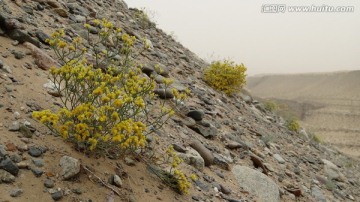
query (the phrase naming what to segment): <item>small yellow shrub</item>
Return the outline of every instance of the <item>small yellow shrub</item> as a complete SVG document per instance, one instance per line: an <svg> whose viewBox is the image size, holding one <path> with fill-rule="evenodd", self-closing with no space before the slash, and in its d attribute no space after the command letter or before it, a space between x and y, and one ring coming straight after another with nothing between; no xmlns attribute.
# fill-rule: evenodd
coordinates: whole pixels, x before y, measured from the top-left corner
<svg viewBox="0 0 360 202"><path fill-rule="evenodd" d="M155 156L156 162L156 164L160 166L161 165L169 166L170 170L169 171L159 170L153 170L156 175L172 188L176 191L181 194L188 194L191 184L188 179L186 175L179 169L179 166L183 161L176 153L173 147L174 146L169 146L166 150L163 155L159 156Z"/></svg>
<svg viewBox="0 0 360 202"><path fill-rule="evenodd" d="M293 119L288 120L286 123L286 127L291 131L298 133L300 129L300 125L298 121L297 120L293 118Z"/></svg>
<svg viewBox="0 0 360 202"><path fill-rule="evenodd" d="M220 90L224 92L228 95L231 95L241 90L241 89L246 83L246 75L245 73L247 69L243 64L235 64L233 61L225 60L223 61L217 61L212 63L209 68L204 71L204 79L209 85L215 89Z"/></svg>
<svg viewBox="0 0 360 202"><path fill-rule="evenodd" d="M268 100L264 102L264 108L269 111L272 112L276 110L277 108L278 110L278 106L275 102Z"/></svg>

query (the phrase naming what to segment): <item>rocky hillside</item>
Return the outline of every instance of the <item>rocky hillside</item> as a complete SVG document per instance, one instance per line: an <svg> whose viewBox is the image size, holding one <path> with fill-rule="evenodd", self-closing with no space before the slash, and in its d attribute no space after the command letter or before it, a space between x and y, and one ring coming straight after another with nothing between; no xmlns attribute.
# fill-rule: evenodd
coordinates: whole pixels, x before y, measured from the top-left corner
<svg viewBox="0 0 360 202"><path fill-rule="evenodd" d="M330 143L346 154L356 157L360 157L360 79L360 71L350 71L346 72L323 73L313 74L279 75L262 76L249 78L248 87L254 95L264 98L276 99L281 103L290 104L290 108L296 110L304 125L309 130L316 134L324 141Z"/></svg>
<svg viewBox="0 0 360 202"><path fill-rule="evenodd" d="M208 64L152 24L144 20L136 9L129 9L124 1L116 0L32 0L0 0L0 7L0 201L139 201L275 201L360 201L359 162L343 155L330 147L314 142L304 134L294 134L284 127L279 117L263 109L262 105L244 93L230 98L208 87L202 80L202 71ZM137 37L136 48L141 46L141 38L145 37L150 46L150 50L143 52L138 51L137 64L143 64L143 72L155 74L159 83L157 88L161 88L162 76L175 79L173 87L181 91L188 87L192 93L185 103L184 109L176 113L161 130L148 136L149 145L162 152L171 144L185 163L181 167L187 175L196 174L198 178L191 180L192 187L188 195L177 194L150 171L144 162L135 155L117 159L110 159L102 156L95 158L75 150L72 145L55 136L46 128L31 118L31 112L43 109L57 109L60 100L48 91L48 70L50 66L57 65L56 57L44 40L55 30L62 27L65 31L67 39L86 35L86 31L82 24L92 19L105 17L128 33ZM155 65L160 65L164 71L156 73ZM96 35L96 27L92 27L92 33Z"/></svg>

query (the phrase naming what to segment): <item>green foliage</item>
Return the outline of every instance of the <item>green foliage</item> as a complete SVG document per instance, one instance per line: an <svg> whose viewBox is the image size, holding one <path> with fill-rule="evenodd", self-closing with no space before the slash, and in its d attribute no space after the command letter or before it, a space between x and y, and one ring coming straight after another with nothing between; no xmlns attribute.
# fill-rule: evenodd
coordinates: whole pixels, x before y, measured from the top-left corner
<svg viewBox="0 0 360 202"><path fill-rule="evenodd" d="M292 119L287 120L286 125L287 128L291 131L298 133L300 129L300 125L298 121L296 119L292 118Z"/></svg>
<svg viewBox="0 0 360 202"><path fill-rule="evenodd" d="M235 93L240 91L242 87L246 84L246 75L245 73L247 69L243 64L235 64L233 61L225 60L223 61L217 61L212 63L209 68L204 71L204 79L209 85L215 89L225 92L227 95L231 95Z"/></svg>

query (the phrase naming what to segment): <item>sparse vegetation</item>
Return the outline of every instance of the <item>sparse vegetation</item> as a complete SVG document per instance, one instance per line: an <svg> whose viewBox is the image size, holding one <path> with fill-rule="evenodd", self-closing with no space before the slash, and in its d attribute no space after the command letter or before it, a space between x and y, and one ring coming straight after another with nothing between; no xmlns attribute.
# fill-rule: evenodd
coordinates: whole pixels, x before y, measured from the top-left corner
<svg viewBox="0 0 360 202"><path fill-rule="evenodd" d="M299 120L294 119L296 118L290 118L292 119L288 119L286 122L286 127L291 131L298 133L300 129L300 125L298 121Z"/></svg>
<svg viewBox="0 0 360 202"><path fill-rule="evenodd" d="M139 10L140 9L136 9L135 16L138 21L140 25L143 29L147 29L151 27L155 27L157 25L153 22L154 18L154 13L147 10L148 9L142 8Z"/></svg>
<svg viewBox="0 0 360 202"><path fill-rule="evenodd" d="M326 180L325 185L326 189L330 191L334 190L336 188L336 184L331 180Z"/></svg>
<svg viewBox="0 0 360 202"><path fill-rule="evenodd" d="M223 61L216 61L211 64L209 68L204 71L204 79L209 85L215 89L222 91L228 95L231 95L235 93L240 91L242 87L246 84L246 75L245 73L247 69L243 64L235 64L233 61L225 60Z"/></svg>
<svg viewBox="0 0 360 202"><path fill-rule="evenodd" d="M278 105L274 102L270 100L266 100L263 104L264 104L264 108L268 111L273 112L278 109Z"/></svg>
<svg viewBox="0 0 360 202"><path fill-rule="evenodd" d="M261 139L265 144L266 145L270 145L268 144L274 140L274 136L270 135L264 135L266 136L262 136Z"/></svg>

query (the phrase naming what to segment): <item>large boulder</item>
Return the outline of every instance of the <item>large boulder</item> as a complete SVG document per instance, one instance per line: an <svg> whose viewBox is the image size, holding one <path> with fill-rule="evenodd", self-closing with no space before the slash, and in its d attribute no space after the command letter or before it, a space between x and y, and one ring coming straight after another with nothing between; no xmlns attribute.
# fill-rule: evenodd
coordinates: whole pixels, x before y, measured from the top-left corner
<svg viewBox="0 0 360 202"><path fill-rule="evenodd" d="M24 44L32 53L33 58L34 56L35 62L38 66L40 68L44 70L47 70L53 67L59 66L59 64L46 53L37 47L30 43L26 42Z"/></svg>
<svg viewBox="0 0 360 202"><path fill-rule="evenodd" d="M251 193L253 193L258 197L259 201L260 202L276 202L280 201L279 187L278 186L272 179L260 172L245 166L243 166L237 165L233 167L232 172L240 186Z"/></svg>

